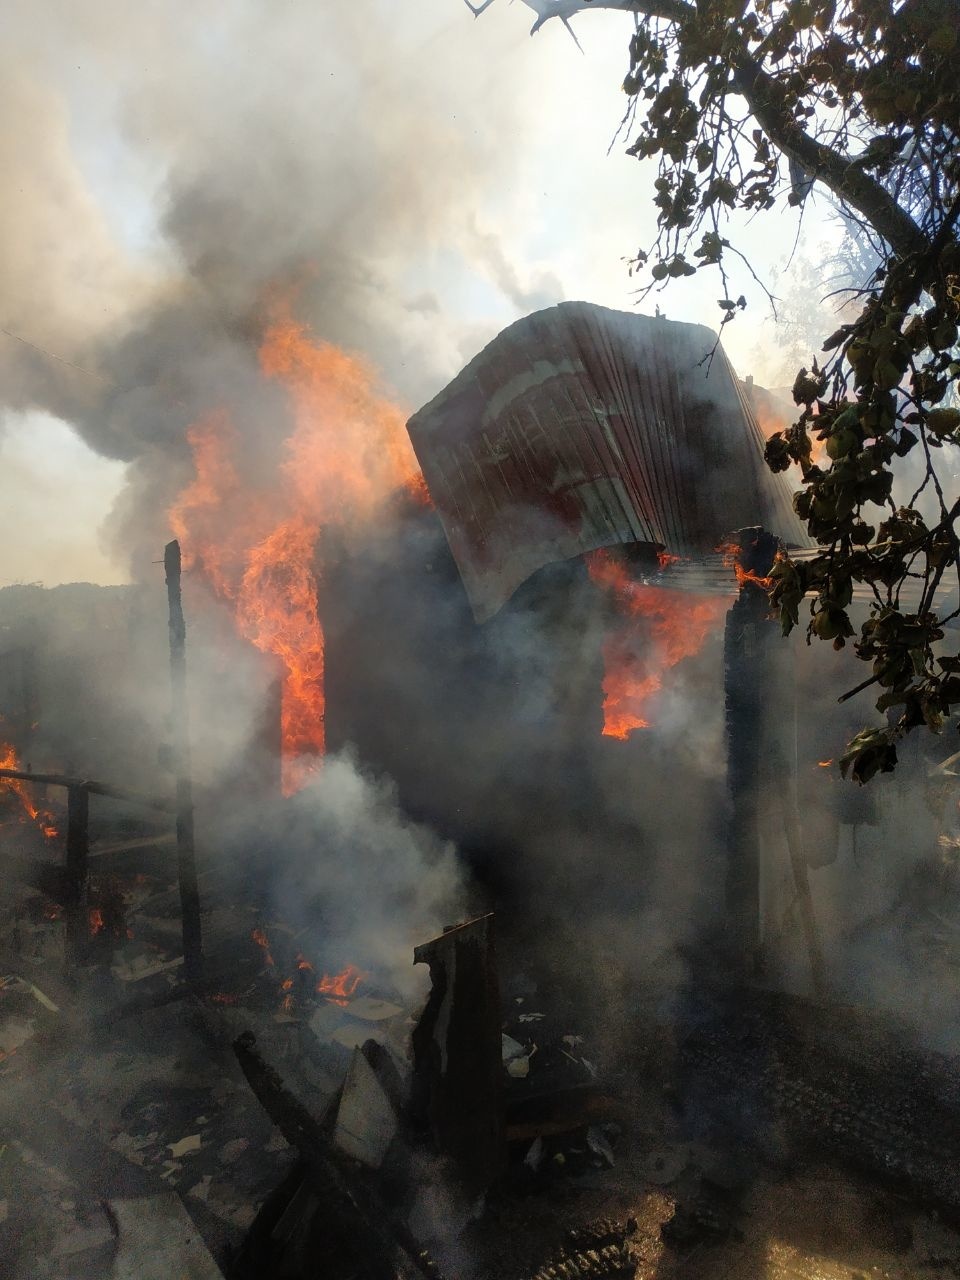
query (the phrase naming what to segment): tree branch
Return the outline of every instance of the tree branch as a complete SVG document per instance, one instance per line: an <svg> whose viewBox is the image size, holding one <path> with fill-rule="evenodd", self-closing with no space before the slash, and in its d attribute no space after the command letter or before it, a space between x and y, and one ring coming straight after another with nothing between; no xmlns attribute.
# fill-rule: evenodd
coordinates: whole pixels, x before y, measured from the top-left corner
<svg viewBox="0 0 960 1280"><path fill-rule="evenodd" d="M884 187L859 168L849 157L810 136L778 108L779 87L774 80L742 45L732 58L734 74L733 87L746 101L753 115L773 144L789 159L793 159L833 192L842 202L863 215L897 254L903 257L924 251L928 246L928 240L911 217ZM555 16L569 17L575 12L602 9L630 12L645 18L658 18L681 25L698 22L697 8L684 0L581 0L577 2L558 3L556 13L544 14L538 25Z"/></svg>
<svg viewBox="0 0 960 1280"><path fill-rule="evenodd" d="M904 257L924 251L928 246L928 241L910 216L883 186L871 178L846 156L807 134L790 118L783 115L776 106L777 83L744 51L736 57L734 85L769 138L784 155L794 159L839 197L842 202L862 214L898 255Z"/></svg>

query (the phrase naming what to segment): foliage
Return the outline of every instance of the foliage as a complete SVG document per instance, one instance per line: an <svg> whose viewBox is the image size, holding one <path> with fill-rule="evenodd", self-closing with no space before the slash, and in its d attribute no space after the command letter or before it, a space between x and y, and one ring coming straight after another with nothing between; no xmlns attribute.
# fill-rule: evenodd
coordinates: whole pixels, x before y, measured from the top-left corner
<svg viewBox="0 0 960 1280"><path fill-rule="evenodd" d="M872 673L857 689L876 685L885 722L856 736L841 764L859 782L895 766L897 740L919 725L938 733L960 700L960 657L945 640L945 626L960 615L960 504L955 477L960 441L957 340L960 315L960 83L960 9L956 0L613 0L544 0L532 8L565 19L593 8L621 9L634 14L627 75L629 154L657 160L658 237L632 264L649 275L649 288L712 266L721 273L721 326L746 305L727 284L731 258L747 261L728 238L732 211L767 217L781 205L801 206L813 183L825 188L875 267L858 289L858 313L825 340L821 356L797 374L793 392L799 415L793 427L770 438L765 456L774 472L798 465L803 482L794 503L820 550L809 560L779 557L771 597L786 633L798 624L803 600L810 598L809 636L843 647L849 639ZM856 636L849 611L856 591L870 600L870 615ZM916 474L916 484L898 501L895 479Z"/></svg>

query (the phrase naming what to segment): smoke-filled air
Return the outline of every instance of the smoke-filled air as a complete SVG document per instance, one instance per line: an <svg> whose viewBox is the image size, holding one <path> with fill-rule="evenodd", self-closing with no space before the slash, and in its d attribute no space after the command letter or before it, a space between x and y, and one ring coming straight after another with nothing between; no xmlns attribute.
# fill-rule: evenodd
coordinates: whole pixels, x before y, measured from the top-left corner
<svg viewBox="0 0 960 1280"><path fill-rule="evenodd" d="M796 134L849 105L842 86L778 135L755 93L759 66L796 96L784 23L817 33L812 83L848 64L818 0L810 6L593 4L574 0L210 0L7 0L0 67L0 502L8 523L0 567L0 1275L13 1279L494 1280L947 1277L959 1263L958 798L947 711L931 695L906 727L907 684L931 660L916 630L952 624L956 589L906 566L900 586L850 573L828 599L823 502L805 491L874 448L864 412L838 444L820 364L793 380L837 325L844 344L862 340L852 262L875 269L884 235L859 247L826 151L815 174ZM938 483L898 426L893 489L858 471L859 502L878 509L838 546L855 559L921 537L901 503L937 524L956 447L942 408ZM741 274L708 277L682 256L681 231L729 208ZM856 662L854 629L879 614L894 629L905 674ZM684 80L720 27L730 37L692 98ZM711 116L710 77L723 73L744 120ZM709 268L728 244L717 229L694 265ZM955 341L941 323L944 378ZM670 134L638 142L643 119Z"/></svg>

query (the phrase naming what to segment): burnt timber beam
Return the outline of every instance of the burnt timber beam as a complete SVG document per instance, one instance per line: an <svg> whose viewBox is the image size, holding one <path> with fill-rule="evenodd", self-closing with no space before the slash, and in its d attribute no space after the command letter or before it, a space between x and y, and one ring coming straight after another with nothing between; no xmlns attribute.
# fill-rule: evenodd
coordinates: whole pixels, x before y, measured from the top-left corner
<svg viewBox="0 0 960 1280"><path fill-rule="evenodd" d="M724 638L724 685L727 738L727 772L730 812L727 833L727 857L725 894L730 957L735 967L755 973L760 966L760 872L759 819L761 748L767 643L770 637L769 606L763 580L772 567L780 541L760 527L738 530L735 544L738 567L746 573L741 580L739 596L727 614Z"/></svg>
<svg viewBox="0 0 960 1280"><path fill-rule="evenodd" d="M36 783L41 785L56 786L67 788L81 788L90 794L103 796L136 806L167 813L175 813L175 803L166 799L147 796L131 790L96 781L83 779L61 774L44 773L6 768L1 768L0 773L0 780L5 779Z"/></svg>
<svg viewBox="0 0 960 1280"><path fill-rule="evenodd" d="M173 742L176 779L176 827L184 964L184 971L188 982L198 982L202 975L202 937L200 903L196 864L186 676L186 630L181 598L181 554L179 542L175 540L165 545L164 564L168 597Z"/></svg>
<svg viewBox="0 0 960 1280"><path fill-rule="evenodd" d="M436 1273L422 1261L415 1244L391 1217L383 1203L360 1173L335 1152L322 1126L287 1088L279 1075L261 1056L252 1032L244 1032L233 1044L234 1052L251 1089L287 1141L298 1150L328 1210L352 1228L351 1236L365 1256L366 1274L376 1280L422 1280Z"/></svg>
<svg viewBox="0 0 960 1280"><path fill-rule="evenodd" d="M501 1015L494 940L494 916L490 914L451 928L433 940L414 949L414 962L428 964L432 986L428 1002L413 1035L414 1062L413 1105L417 1122L429 1131L438 1150L452 1161L467 1192L482 1193L504 1168L505 1154Z"/></svg>

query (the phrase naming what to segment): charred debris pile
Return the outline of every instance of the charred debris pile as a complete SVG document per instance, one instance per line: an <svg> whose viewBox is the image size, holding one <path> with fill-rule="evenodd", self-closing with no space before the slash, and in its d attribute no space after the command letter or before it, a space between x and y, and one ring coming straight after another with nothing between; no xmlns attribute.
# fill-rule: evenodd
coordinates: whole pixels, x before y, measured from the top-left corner
<svg viewBox="0 0 960 1280"><path fill-rule="evenodd" d="M512 325L408 424L425 487L405 486L360 529L322 531L313 603L284 634L308 635L312 727L290 718L291 673L254 649L168 544L163 587L0 591L0 855L3 925L0 989L0 1263L11 1276L302 1278L556 1280L587 1276L958 1274L960 1072L952 1055L954 772L917 757L880 801L841 790L822 745L842 733L831 678L779 646L766 614L764 580L781 541L804 547L783 480L764 471L753 403L707 330L570 303ZM926 1005L915 998L919 973L937 977ZM304 742L329 754L308 768ZM797 718L799 701L824 713Z"/></svg>

